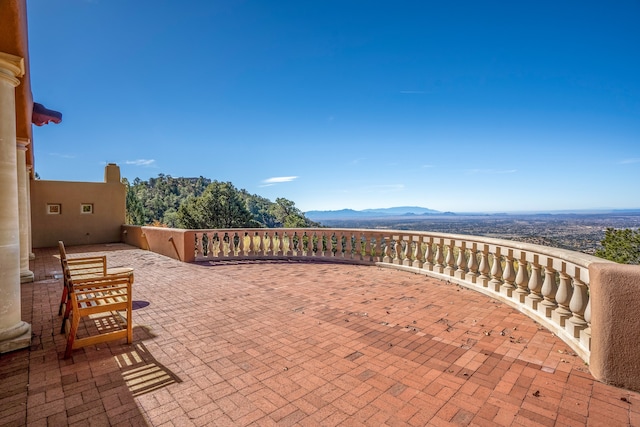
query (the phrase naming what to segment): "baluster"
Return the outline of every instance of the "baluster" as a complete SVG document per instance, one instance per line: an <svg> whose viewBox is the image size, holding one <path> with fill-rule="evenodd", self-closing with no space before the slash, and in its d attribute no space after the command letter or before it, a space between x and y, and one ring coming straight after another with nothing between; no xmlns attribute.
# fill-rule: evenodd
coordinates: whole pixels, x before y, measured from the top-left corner
<svg viewBox="0 0 640 427"><path fill-rule="evenodd" d="M391 239L389 236L385 238L384 253L383 262L388 263L392 263L391 250Z"/></svg>
<svg viewBox="0 0 640 427"><path fill-rule="evenodd" d="M243 255L245 248L244 236L241 237L242 232L235 232L234 235L233 239L235 246L236 250L234 251L234 255L239 257Z"/></svg>
<svg viewBox="0 0 640 427"><path fill-rule="evenodd" d="M571 318L572 314L569 307L573 290L571 283L571 277L566 272L566 265L563 261L561 270L559 273L559 282L556 297L556 301L558 305L556 309L552 314L552 319L557 323L563 327L565 327L567 319Z"/></svg>
<svg viewBox="0 0 640 427"><path fill-rule="evenodd" d="M472 247L469 251L469 256L467 266L466 280L470 282L475 284L477 283L478 273L477 248L477 243L472 243Z"/></svg>
<svg viewBox="0 0 640 427"><path fill-rule="evenodd" d="M296 255L295 242L295 232L289 232L288 230L287 235L287 242L286 240L287 248L287 255L290 256L294 256Z"/></svg>
<svg viewBox="0 0 640 427"><path fill-rule="evenodd" d="M556 280L556 270L552 268L553 260L549 258L547 260L547 265L545 268L545 277L541 292L544 298L539 307L539 310L547 317L551 317L554 310L556 309L557 305L555 298L558 288Z"/></svg>
<svg viewBox="0 0 640 427"><path fill-rule="evenodd" d="M532 309L537 310L539 304L543 299L541 292L542 287L541 268L539 264L539 259L538 255L534 255L534 259L531 264L531 273L529 282L528 287L530 292L526 299L526 305Z"/></svg>
<svg viewBox="0 0 640 427"><path fill-rule="evenodd" d="M274 234L274 255L280 256L284 256L286 252L285 251L285 241L284 241L286 232L282 231L276 231Z"/></svg>
<svg viewBox="0 0 640 427"><path fill-rule="evenodd" d="M467 260L466 259L466 242L462 241L460 245L457 259L456 264L457 264L457 268L455 272L455 277L464 280L466 275Z"/></svg>
<svg viewBox="0 0 640 427"><path fill-rule="evenodd" d="M514 267L513 250L508 249L505 258L505 267L504 271L502 275L503 283L500 289L500 292L507 295L508 297L512 297L514 289L517 289L514 283L516 275Z"/></svg>
<svg viewBox="0 0 640 427"><path fill-rule="evenodd" d="M526 252L521 252L520 258L518 261L518 269L515 281L517 288L515 291L515 299L519 301L523 305L529 292L528 284L529 282L529 276L527 268L526 256Z"/></svg>
<svg viewBox="0 0 640 427"><path fill-rule="evenodd" d="M211 258L212 244L211 240L212 238L212 233L203 233L203 245L204 243L203 251L203 255L207 258ZM205 234L206 235L206 239L204 239Z"/></svg>
<svg viewBox="0 0 640 427"><path fill-rule="evenodd" d="M202 245L201 248L201 255L204 257L208 257L210 251L209 246L209 238L208 233L204 232L201 235L201 239L200 241Z"/></svg>
<svg viewBox="0 0 640 427"><path fill-rule="evenodd" d="M311 256L320 256L320 244L321 246L320 240L318 237L318 233L310 232L309 235L309 252Z"/></svg>
<svg viewBox="0 0 640 427"><path fill-rule="evenodd" d="M326 238L326 245L325 256L328 257L334 257L333 245L334 243L334 233L330 233L325 236Z"/></svg>
<svg viewBox="0 0 640 427"><path fill-rule="evenodd" d="M306 230L304 233L303 231L302 242L302 249L303 255L308 257L312 255L313 253L313 237L312 233L308 233Z"/></svg>
<svg viewBox="0 0 640 427"><path fill-rule="evenodd" d="M314 232L309 232L307 233L308 239L307 238L308 247L307 256L313 256L315 257L317 253L314 249L314 242L315 236L316 236Z"/></svg>
<svg viewBox="0 0 640 427"><path fill-rule="evenodd" d="M585 310L586 310L589 298L587 286L580 279L580 271L577 267L573 282L574 286L569 305L572 316L565 324L565 329L575 338L580 338L580 332L588 326L585 316Z"/></svg>
<svg viewBox="0 0 640 427"><path fill-rule="evenodd" d="M591 301L589 297L584 314L584 318L587 323L587 327L580 332L580 341L583 346L589 350L591 350L591 326L590 328L591 320Z"/></svg>
<svg viewBox="0 0 640 427"><path fill-rule="evenodd" d="M225 236L228 238L227 243L227 250L225 256L230 257L234 256L235 250L235 244L232 233L225 233Z"/></svg>
<svg viewBox="0 0 640 427"><path fill-rule="evenodd" d="M444 265L443 264L444 260L443 247L443 243L444 245L443 239L437 239L436 247L436 251L434 260L435 264L434 267L434 271L438 273L443 273L444 269Z"/></svg>
<svg viewBox="0 0 640 427"><path fill-rule="evenodd" d="M267 232L258 232L260 231L256 232L258 247L257 245L258 255L261 257L266 256L269 251L270 242L270 238Z"/></svg>
<svg viewBox="0 0 640 427"><path fill-rule="evenodd" d="M317 233L316 231L317 241L317 250L316 255L319 256L324 256L324 237L322 232L318 231Z"/></svg>
<svg viewBox="0 0 640 427"><path fill-rule="evenodd" d="M415 250L413 256L413 261L412 266L418 268L422 268L423 264L423 255L422 251L423 245L423 237L419 235L418 237L417 235L417 240L415 243Z"/></svg>
<svg viewBox="0 0 640 427"><path fill-rule="evenodd" d="M263 250L265 255L270 256L274 255L273 254L274 241L273 241L275 234L276 233L270 232L265 232L263 236L264 238L264 246Z"/></svg>
<svg viewBox="0 0 640 427"><path fill-rule="evenodd" d="M292 256L293 252L292 249L293 245L292 234L289 232L281 232L279 236L280 237L279 246L279 255Z"/></svg>
<svg viewBox="0 0 640 427"><path fill-rule="evenodd" d="M399 235L397 240L396 240L394 248L395 250L394 264L401 265L402 263L402 252L403 236Z"/></svg>
<svg viewBox="0 0 640 427"><path fill-rule="evenodd" d="M371 253L370 261L377 262L381 261L381 248L380 235L370 234L369 239L370 247Z"/></svg>
<svg viewBox="0 0 640 427"><path fill-rule="evenodd" d="M242 240L244 252L245 257L246 256L253 256L257 254L257 249L255 243L255 234L256 233L252 234L249 232L245 232L243 237Z"/></svg>
<svg viewBox="0 0 640 427"><path fill-rule="evenodd" d="M194 246L194 250L195 254L194 254L196 259L200 256L201 250L201 240L203 239L199 238L199 236L200 233L196 232L194 232L194 242L193 240Z"/></svg>
<svg viewBox="0 0 640 427"><path fill-rule="evenodd" d="M425 246L424 261L423 268L427 270L428 271L432 271L434 266L433 261L434 254L433 251L433 239L429 237L429 238L426 239Z"/></svg>
<svg viewBox="0 0 640 427"><path fill-rule="evenodd" d="M224 258L227 254L228 244L228 238L227 233L221 233L220 242L220 249L219 256Z"/></svg>
<svg viewBox="0 0 640 427"><path fill-rule="evenodd" d="M409 235L406 244L403 256L403 260L402 265L409 266L413 265L412 264L412 248L413 240L411 235Z"/></svg>
<svg viewBox="0 0 640 427"><path fill-rule="evenodd" d="M350 231L345 236L346 246L345 253L344 255L346 259L352 259L353 255L353 244L352 246L353 241L353 237Z"/></svg>
<svg viewBox="0 0 640 427"><path fill-rule="evenodd" d="M489 288L498 293L502 284L502 269L501 248L497 246L495 252L493 255L493 260L491 270L491 276L492 278L489 282Z"/></svg>
<svg viewBox="0 0 640 427"><path fill-rule="evenodd" d="M480 274L478 278L479 283L484 287L488 287L488 285L490 278L489 255L488 249L488 245L483 245L483 249L481 253L481 259L479 269Z"/></svg>
<svg viewBox="0 0 640 427"><path fill-rule="evenodd" d="M332 235L333 234L329 233L322 232L323 252L323 256L327 257L331 257L333 256L332 245Z"/></svg>
<svg viewBox="0 0 640 427"><path fill-rule="evenodd" d="M304 247L303 248L304 242L303 237L303 233L296 231L295 234L296 239L295 242L295 251L297 255L298 256L302 256Z"/></svg>
<svg viewBox="0 0 640 427"><path fill-rule="evenodd" d="M207 247L206 245L205 238L205 234L203 231L202 233L198 233L199 238L197 242L196 249L198 256L202 256L202 257L206 256Z"/></svg>
<svg viewBox="0 0 640 427"><path fill-rule="evenodd" d="M355 250L354 259L358 260L362 260L363 258L363 248L362 235L358 232L355 236L356 249Z"/></svg>
<svg viewBox="0 0 640 427"><path fill-rule="evenodd" d="M366 233L364 234L365 244L365 257L364 259L369 262L373 261L374 259L372 251L373 250L372 245L373 234Z"/></svg>
<svg viewBox="0 0 640 427"><path fill-rule="evenodd" d="M449 276L453 276L455 271L455 264L454 251L453 249L454 245L454 241L450 239L448 247L447 245L447 247L446 262L445 260L446 266L444 270L444 273Z"/></svg>
<svg viewBox="0 0 640 427"><path fill-rule="evenodd" d="M220 248L220 235L217 233L213 233L213 235L211 238L211 256L213 257L220 258L222 255L222 251Z"/></svg>

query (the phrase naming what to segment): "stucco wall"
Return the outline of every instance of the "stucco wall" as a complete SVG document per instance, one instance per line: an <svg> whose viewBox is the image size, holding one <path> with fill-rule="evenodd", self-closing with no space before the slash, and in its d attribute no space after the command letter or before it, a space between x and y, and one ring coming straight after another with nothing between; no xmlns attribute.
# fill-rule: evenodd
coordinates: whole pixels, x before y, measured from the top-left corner
<svg viewBox="0 0 640 427"><path fill-rule="evenodd" d="M640 305L640 266L635 265L605 264L596 263L589 266L591 281L590 293L591 301L591 323L592 345L590 361L590 371L599 381L640 392L640 317L637 312Z"/></svg>
<svg viewBox="0 0 640 427"><path fill-rule="evenodd" d="M117 242L121 242L121 227L125 222L126 200L126 187L120 182L106 182L102 183L31 180L31 189L32 242L34 248L50 247L55 246L59 240L63 240L67 246L76 245ZM60 205L60 214L52 214L48 213L48 205ZM93 213L81 213L82 204L93 204Z"/></svg>

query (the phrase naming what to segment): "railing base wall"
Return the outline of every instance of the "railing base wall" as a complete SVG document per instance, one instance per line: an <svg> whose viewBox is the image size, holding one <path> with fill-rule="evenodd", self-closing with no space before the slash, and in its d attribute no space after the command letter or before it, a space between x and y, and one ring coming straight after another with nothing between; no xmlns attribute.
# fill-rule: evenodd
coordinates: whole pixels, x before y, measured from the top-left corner
<svg viewBox="0 0 640 427"><path fill-rule="evenodd" d="M246 256L241 256L209 257L196 257L194 262L199 263L208 263L213 265L218 264L248 262L296 262L338 264L360 265L373 266L377 264L373 261L350 259L335 257L295 256Z"/></svg>

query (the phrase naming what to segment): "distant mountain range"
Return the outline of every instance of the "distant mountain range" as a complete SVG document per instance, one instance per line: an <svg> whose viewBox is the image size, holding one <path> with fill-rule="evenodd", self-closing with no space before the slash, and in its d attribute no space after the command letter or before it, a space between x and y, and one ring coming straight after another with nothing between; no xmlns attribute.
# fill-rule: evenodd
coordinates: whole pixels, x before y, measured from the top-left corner
<svg viewBox="0 0 640 427"><path fill-rule="evenodd" d="M311 211L305 212L305 216L313 221L335 219L344 219L383 218L409 216L444 215L448 213L422 207L416 207L410 206L408 207L398 207L360 210L360 211L349 209L322 211Z"/></svg>
<svg viewBox="0 0 640 427"><path fill-rule="evenodd" d="M537 216L546 215L582 215L615 214L636 215L640 214L640 209L608 209L606 208L594 209L561 210L539 211L503 212L444 212L422 207L410 206L359 210L348 209L320 211L316 210L305 212L305 216L313 221L334 220L358 220L409 217L415 218L431 216L507 216L535 215Z"/></svg>

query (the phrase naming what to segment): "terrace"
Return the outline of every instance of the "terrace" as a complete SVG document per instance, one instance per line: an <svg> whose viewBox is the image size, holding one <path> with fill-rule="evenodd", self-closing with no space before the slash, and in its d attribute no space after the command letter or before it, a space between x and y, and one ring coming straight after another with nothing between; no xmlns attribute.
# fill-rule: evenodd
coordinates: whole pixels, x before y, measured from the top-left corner
<svg viewBox="0 0 640 427"><path fill-rule="evenodd" d="M125 226L125 190L116 164L107 164L104 183L71 183L35 180L32 126L61 121L55 111L38 109L31 92L25 0L0 1L0 355L0 426L29 425L468 425L640 425L640 368L639 267L618 265L573 252L475 236L403 231L316 229L296 230L180 230ZM62 287L59 261L50 247L62 238L72 255L107 254L111 267L127 266L135 268L134 342L92 346L75 351L71 359L62 359L65 337L59 334L58 304Z"/></svg>
<svg viewBox="0 0 640 427"><path fill-rule="evenodd" d="M62 285L53 275L61 270L55 249L39 249L31 266L36 281L22 286L23 318L33 326L32 347L5 354L0 359L0 425L384 425L640 425L640 394L597 382L573 347L505 300L456 283L443 260L441 278L394 264L395 256L381 246L380 256L391 255L391 262L362 259L353 245L336 260L336 251L327 250L326 237L320 253L316 233L310 253L305 238L298 254L296 246L252 244L246 239L224 239L225 230L199 231L123 227L125 240L140 238L159 252L173 248L175 257L186 255L180 244L208 236L193 255L195 262L187 263L124 243L69 247L70 256L107 254L110 267L129 266L135 268L134 301L134 342L131 346L118 342L76 350L71 360L62 360L65 339L59 332L58 304ZM341 230L322 230L332 236Z"/></svg>

